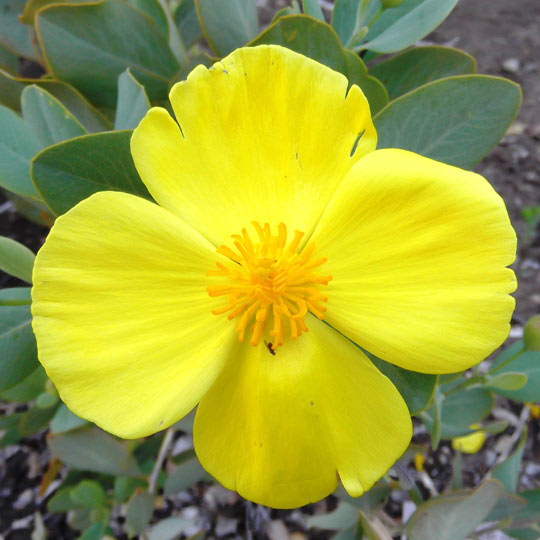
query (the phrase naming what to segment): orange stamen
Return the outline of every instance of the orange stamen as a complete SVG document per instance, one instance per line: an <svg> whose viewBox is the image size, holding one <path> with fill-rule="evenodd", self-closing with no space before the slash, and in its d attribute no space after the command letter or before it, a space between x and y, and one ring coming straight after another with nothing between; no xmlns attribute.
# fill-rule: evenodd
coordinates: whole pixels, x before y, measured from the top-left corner
<svg viewBox="0 0 540 540"><path fill-rule="evenodd" d="M232 235L234 249L223 245L218 248L217 252L227 258L227 262L216 262L217 269L207 272L208 277L226 279L225 283L207 286L207 292L212 297L227 296L227 304L211 312L216 315L226 314L230 320L239 317L236 329L239 341L243 341L245 333L249 326L250 342L255 347L267 333L273 350L283 345L285 338L285 318L288 322L290 338L295 339L308 330L304 318L309 311L321 320L327 308L322 304L328 301L317 286L328 284L333 276L318 276L312 271L326 262L324 257L312 257L315 252L315 245L310 243L298 252L304 233L295 229L293 239L287 244L287 227L281 222L277 228L277 234L273 235L269 223L252 222L257 237L254 241L245 228L238 234Z"/></svg>

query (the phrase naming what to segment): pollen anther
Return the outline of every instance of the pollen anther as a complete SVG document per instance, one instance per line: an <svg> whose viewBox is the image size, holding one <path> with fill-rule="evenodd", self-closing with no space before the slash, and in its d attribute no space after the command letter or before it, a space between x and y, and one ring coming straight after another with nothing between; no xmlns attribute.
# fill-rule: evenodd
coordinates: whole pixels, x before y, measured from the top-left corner
<svg viewBox="0 0 540 540"><path fill-rule="evenodd" d="M319 291L318 286L327 284L333 277L316 275L313 270L326 262L324 257L314 258L315 246L312 242L297 251L304 234L296 229L292 239L288 245L286 224L279 223L276 234L272 234L268 222L262 226L257 222L251 222L257 237L253 240L245 228L238 234L232 235L235 250L222 244L216 251L227 258L226 262L220 261L216 263L217 269L208 271L207 276L225 278L226 283L207 286L207 292L212 297L226 296L228 301L226 305L211 311L216 315L227 314L229 320L238 318L236 329L240 343L244 340L245 331L249 327L251 345L258 345L266 333L271 337L272 350L284 343L287 327L292 340L308 331L304 318L309 311L322 320L326 308L323 304L329 300Z"/></svg>

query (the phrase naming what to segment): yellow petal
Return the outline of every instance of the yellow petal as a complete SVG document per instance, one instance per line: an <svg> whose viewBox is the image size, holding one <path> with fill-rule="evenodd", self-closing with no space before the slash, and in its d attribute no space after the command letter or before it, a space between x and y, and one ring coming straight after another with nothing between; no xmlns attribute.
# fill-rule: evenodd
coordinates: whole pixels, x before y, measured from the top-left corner
<svg viewBox="0 0 540 540"><path fill-rule="evenodd" d="M454 450L458 450L464 453L471 454L477 453L482 447L486 439L486 435L484 431L479 430L464 436L458 437L452 439L452 446Z"/></svg>
<svg viewBox="0 0 540 540"><path fill-rule="evenodd" d="M236 337L230 322L209 312L214 306L206 291L206 272L215 262L215 250L204 238L171 213L147 201L123 193L103 192L92 196L58 219L36 259L33 280L33 328L37 338L39 358L69 408L114 434L127 438L144 436L169 426L191 410L215 379Z"/></svg>
<svg viewBox="0 0 540 540"><path fill-rule="evenodd" d="M347 94L347 79L342 75L308 58L278 46L261 46L237 50L210 69L198 65L185 81L174 86L169 96L182 131L164 109L151 109L133 134L131 145L135 165L151 194L159 204L182 217L217 246L254 220L275 225L283 221L292 230L298 228L309 236L336 186L353 164L363 155L376 147L376 136L366 99L358 87L352 87ZM364 133L352 156L352 151L359 133Z"/></svg>
<svg viewBox="0 0 540 540"><path fill-rule="evenodd" d="M389 149L370 153L357 163L334 196L313 237L320 253L328 258L324 269L334 277L325 291L328 297L326 321L370 352L383 359L408 369L428 373L449 373L463 370L481 361L504 341L508 334L514 299L508 295L517 288L514 273L506 267L514 261L516 250L516 238L503 202L486 180L479 175L440 163L403 150Z"/></svg>
<svg viewBox="0 0 540 540"><path fill-rule="evenodd" d="M237 357L231 359L198 407L195 420L194 437L195 450L203 466L225 486L258 503L278 508L292 508L318 500L329 494L336 487L336 471L350 495L358 496L371 487L405 451L411 436L411 422L407 407L391 381L380 373L360 350L342 336L312 316L308 334L279 348L274 356L265 346L242 346Z"/></svg>

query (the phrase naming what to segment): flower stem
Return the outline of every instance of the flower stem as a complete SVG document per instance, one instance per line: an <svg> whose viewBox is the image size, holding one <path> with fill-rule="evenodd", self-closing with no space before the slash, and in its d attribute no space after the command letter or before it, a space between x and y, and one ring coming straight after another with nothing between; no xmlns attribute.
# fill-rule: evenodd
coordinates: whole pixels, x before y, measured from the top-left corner
<svg viewBox="0 0 540 540"><path fill-rule="evenodd" d="M149 479L148 492L153 495L156 490L158 477L164 461L166 457L169 450L169 447L172 441L174 433L173 427L169 427L165 433L164 438L160 447L158 455Z"/></svg>

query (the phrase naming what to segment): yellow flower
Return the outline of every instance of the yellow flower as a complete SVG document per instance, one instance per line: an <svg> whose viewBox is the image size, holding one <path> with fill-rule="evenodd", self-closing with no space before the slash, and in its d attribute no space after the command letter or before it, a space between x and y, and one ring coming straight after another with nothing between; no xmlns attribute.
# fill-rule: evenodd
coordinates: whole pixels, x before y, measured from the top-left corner
<svg viewBox="0 0 540 540"><path fill-rule="evenodd" d="M531 418L536 419L540 418L540 405L534 403L528 402L524 404L529 408Z"/></svg>
<svg viewBox="0 0 540 540"><path fill-rule="evenodd" d="M41 361L70 409L122 438L143 437L173 424L198 404L194 427L194 446L202 465L225 486L256 502L275 507L295 507L322 498L335 489L338 475L349 494L357 497L372 486L405 450L412 434L408 408L393 384L374 367L358 346L403 368L429 373L461 372L483 359L506 339L514 301L508 294L515 289L514 273L505 267L515 259L515 235L502 200L482 177L402 150L376 150L376 135L365 96L340 74L301 55L276 46L239 49L209 69L199 65L169 96L178 124L164 108L152 108L132 135L132 153L138 172L158 205L124 193L104 192L93 195L58 219L35 263L33 297L34 327Z"/></svg>
<svg viewBox="0 0 540 540"><path fill-rule="evenodd" d="M425 461L425 456L422 454L417 452L414 456L414 463L415 467L418 472L423 472L425 471L424 467Z"/></svg>
<svg viewBox="0 0 540 540"><path fill-rule="evenodd" d="M469 454L473 454L478 452L484 444L486 439L486 435L479 424L473 424L469 428L477 430L469 434L460 437L452 438L452 445L453 449Z"/></svg>

